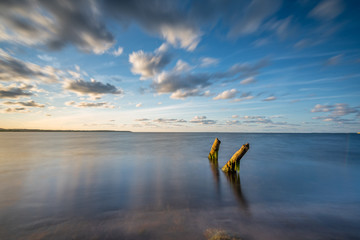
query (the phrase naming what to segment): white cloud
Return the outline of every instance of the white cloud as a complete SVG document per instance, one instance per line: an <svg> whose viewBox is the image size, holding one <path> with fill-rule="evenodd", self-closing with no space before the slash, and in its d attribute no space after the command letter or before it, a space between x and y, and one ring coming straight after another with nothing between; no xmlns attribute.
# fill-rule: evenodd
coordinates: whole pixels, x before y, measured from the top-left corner
<svg viewBox="0 0 360 240"><path fill-rule="evenodd" d="M314 113L317 112L330 112L331 114L331 116L338 117L344 116L353 113L360 113L359 108L351 107L348 106L348 104L340 103L336 103L338 104L330 105L324 105L318 104L310 111Z"/></svg>
<svg viewBox="0 0 360 240"><path fill-rule="evenodd" d="M162 44L154 53L146 53L141 50L136 52L131 53L129 56L129 61L132 65L131 71L135 74L141 75L141 80L153 77L158 73L170 62L171 58L168 52L168 48L166 44Z"/></svg>
<svg viewBox="0 0 360 240"><path fill-rule="evenodd" d="M189 51L194 51L200 41L200 38L202 34L197 30L192 27L188 26L173 26L166 24L162 26L161 25L160 29L162 36L170 43L174 46L176 47L180 47L188 50Z"/></svg>
<svg viewBox="0 0 360 240"><path fill-rule="evenodd" d="M315 112L330 112L333 108L335 106L331 105L324 105L318 104L310 111L314 113Z"/></svg>
<svg viewBox="0 0 360 240"><path fill-rule="evenodd" d="M188 122L193 123L205 125L211 125L216 124L217 121L215 120L208 120L206 116L196 116L191 120Z"/></svg>
<svg viewBox="0 0 360 240"><path fill-rule="evenodd" d="M245 79L240 82L240 84L244 84L242 85L253 83L255 82L255 78L253 77L249 77Z"/></svg>
<svg viewBox="0 0 360 240"><path fill-rule="evenodd" d="M273 101L277 99L275 96L270 96L266 98L262 101Z"/></svg>
<svg viewBox="0 0 360 240"><path fill-rule="evenodd" d="M341 0L322 0L309 14L309 16L317 19L324 20L331 20L335 18L343 12L344 8L344 7Z"/></svg>
<svg viewBox="0 0 360 240"><path fill-rule="evenodd" d="M313 113L328 113L326 114L328 115L324 116L313 117L313 119L316 119L329 122L346 123L350 124L353 123L358 123L360 118L360 107L351 107L347 104L343 103L337 103L333 105L323 105L319 104L315 105L313 109L310 111ZM342 118L346 116L348 118ZM352 119L351 115L353 115Z"/></svg>
<svg viewBox="0 0 360 240"><path fill-rule="evenodd" d="M68 72L72 77L76 79L80 79L81 78L81 74L79 72L75 72L70 70L68 70Z"/></svg>
<svg viewBox="0 0 360 240"><path fill-rule="evenodd" d="M244 92L244 94L243 92L239 98L232 99L234 100L231 101L235 102L239 102L247 100L250 100L254 98L253 94L252 96L250 92Z"/></svg>
<svg viewBox="0 0 360 240"><path fill-rule="evenodd" d="M123 52L123 48L122 47L118 47L118 49L114 50L112 53L113 55L117 57L118 56L120 56Z"/></svg>
<svg viewBox="0 0 360 240"><path fill-rule="evenodd" d="M187 121L183 119L175 119L161 118L157 118L159 119L154 119L153 122L154 122L162 124L173 124L186 123Z"/></svg>
<svg viewBox="0 0 360 240"><path fill-rule="evenodd" d="M170 98L175 99L184 99L191 96L209 96L209 91L202 92L200 89L194 89L186 90L178 89L170 95Z"/></svg>
<svg viewBox="0 0 360 240"><path fill-rule="evenodd" d="M189 64L181 60L178 60L175 66L172 71L181 73L182 72L187 72L193 69Z"/></svg>
<svg viewBox="0 0 360 240"><path fill-rule="evenodd" d="M42 61L52 62L57 58L55 58L45 54L41 55L37 55L39 59L44 60Z"/></svg>
<svg viewBox="0 0 360 240"><path fill-rule="evenodd" d="M226 123L226 125L237 125L242 123L238 120L227 120Z"/></svg>
<svg viewBox="0 0 360 240"><path fill-rule="evenodd" d="M272 121L269 117L263 116L245 116L243 117L242 117L244 125L245 124L260 124L270 126L276 125L281 126L297 126L297 124L292 124L284 121L280 122L276 122Z"/></svg>
<svg viewBox="0 0 360 240"><path fill-rule="evenodd" d="M238 92L236 89L230 89L232 90L227 90L219 94L215 97L213 98L214 100L225 99L230 99L235 97Z"/></svg>
<svg viewBox="0 0 360 240"><path fill-rule="evenodd" d="M64 103L66 104L64 105L71 106L76 104L76 102L74 101L68 101Z"/></svg>
<svg viewBox="0 0 360 240"><path fill-rule="evenodd" d="M70 101L65 103L65 105L69 106L73 106L79 108L113 108L111 109L115 108L115 106L110 104L106 102L81 102L77 103L74 101Z"/></svg>
<svg viewBox="0 0 360 240"><path fill-rule="evenodd" d="M208 57L205 57L200 59L201 61L200 66L203 67L207 67L217 65L219 62L219 60L215 58Z"/></svg>

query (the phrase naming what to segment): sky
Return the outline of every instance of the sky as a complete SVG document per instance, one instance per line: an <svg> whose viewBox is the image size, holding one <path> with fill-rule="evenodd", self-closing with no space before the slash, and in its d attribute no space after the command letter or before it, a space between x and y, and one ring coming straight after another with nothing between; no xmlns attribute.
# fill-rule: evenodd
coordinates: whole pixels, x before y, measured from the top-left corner
<svg viewBox="0 0 360 240"><path fill-rule="evenodd" d="M360 132L360 1L330 0L312 1L308 0L288 1L275 0L171 1L146 0L120 1L82 0L76 1L15 0L0 2L0 128L79 130L121 130L147 132Z"/></svg>

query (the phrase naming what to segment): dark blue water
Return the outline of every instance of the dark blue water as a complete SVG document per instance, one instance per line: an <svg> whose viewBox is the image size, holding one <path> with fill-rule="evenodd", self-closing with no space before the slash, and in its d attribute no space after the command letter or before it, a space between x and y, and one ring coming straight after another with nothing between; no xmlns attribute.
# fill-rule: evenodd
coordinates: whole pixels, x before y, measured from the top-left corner
<svg viewBox="0 0 360 240"><path fill-rule="evenodd" d="M360 135L352 134L246 134L200 133L88 133L0 133L0 239L205 239L204 233L210 229L221 229L244 239L360 239ZM250 149L241 161L240 175L226 175L219 169L246 142L250 142ZM219 166L210 165L207 157L215 137L220 138Z"/></svg>

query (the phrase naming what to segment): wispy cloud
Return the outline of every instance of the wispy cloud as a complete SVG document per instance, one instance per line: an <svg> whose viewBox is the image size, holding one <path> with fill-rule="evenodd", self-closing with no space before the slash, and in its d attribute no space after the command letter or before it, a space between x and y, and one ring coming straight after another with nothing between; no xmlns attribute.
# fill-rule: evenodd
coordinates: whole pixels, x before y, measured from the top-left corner
<svg viewBox="0 0 360 240"><path fill-rule="evenodd" d="M19 82L24 81L30 81L37 80L50 83L57 82L59 78L58 74L62 72L51 66L46 66L42 67L38 65L20 60L12 56L0 48L0 81L15 81Z"/></svg>
<svg viewBox="0 0 360 240"><path fill-rule="evenodd" d="M143 122L150 121L150 119L146 118L142 118L140 119L135 119L135 121Z"/></svg>
<svg viewBox="0 0 360 240"><path fill-rule="evenodd" d="M358 123L360 120L360 106L356 107L351 107L347 104L343 103L336 103L338 104L330 105L323 105L319 104L315 105L313 109L310 111L313 113L329 113L325 116L321 116L313 117L313 119L316 119L329 122L348 123ZM342 118L349 115L352 115L353 117L349 119L350 118Z"/></svg>
<svg viewBox="0 0 360 240"><path fill-rule="evenodd" d="M80 108L115 108L115 106L110 104L106 102L81 102L77 103L74 101L68 101L70 102L66 102L65 105L70 106L72 106Z"/></svg>
<svg viewBox="0 0 360 240"><path fill-rule="evenodd" d="M187 121L183 119L175 119L161 118L157 118L159 119L154 119L153 122L154 122L162 124L173 124L186 123Z"/></svg>
<svg viewBox="0 0 360 240"><path fill-rule="evenodd" d="M163 71L159 74L151 73L154 75L152 85L151 85L155 92L160 94L167 93L171 93L171 98L178 99L183 99L190 96L210 96L209 92L204 90L206 87L212 85L214 81L228 81L225 80L241 74L241 76L250 76L258 74L258 70L268 65L268 59L261 59L260 61L252 65L247 63L239 64L235 64L226 71L221 71L209 74L210 73L193 72L191 67L186 63L180 60L179 60L174 68L168 71ZM220 99L220 95L217 99ZM233 93L229 92L228 94Z"/></svg>
<svg viewBox="0 0 360 240"><path fill-rule="evenodd" d="M2 104L9 105L20 105L26 107L35 107L42 108L46 106L43 104L36 103L35 101L31 100L30 101L24 102L23 101L19 102L5 102Z"/></svg>
<svg viewBox="0 0 360 240"><path fill-rule="evenodd" d="M241 118L243 119L242 123L247 124L256 124L265 125L284 126L298 126L298 124L289 123L285 121L274 121L270 118L272 117L260 116L245 116Z"/></svg>
<svg viewBox="0 0 360 240"><path fill-rule="evenodd" d="M262 101L273 101L277 99L275 96L270 96L266 98Z"/></svg>
<svg viewBox="0 0 360 240"><path fill-rule="evenodd" d="M228 34L231 37L236 37L240 35L251 34L257 31L261 26L265 20L273 14L279 9L281 5L281 1L277 0L271 2L264 0L252 0L247 6L243 6L242 11L244 12L241 14L239 14L240 18L236 20Z"/></svg>
<svg viewBox="0 0 360 240"><path fill-rule="evenodd" d="M230 89L232 90L227 90L219 94L213 98L214 100L225 99L231 99L235 97L238 92L236 89Z"/></svg>
<svg viewBox="0 0 360 240"><path fill-rule="evenodd" d="M57 50L62 48L68 44L72 44L82 51L99 54L103 53L115 43L113 35L106 29L105 24L99 17L98 6L96 1L37 1L25 0L20 2L16 1L4 2L3 0L0 4L1 13L0 18L5 29L0 36L0 40L10 41L31 46L36 46L41 45L53 50Z"/></svg>
<svg viewBox="0 0 360 240"><path fill-rule="evenodd" d="M246 78L239 83L242 84L244 84L242 85L253 83L255 82L255 78L253 77L250 77Z"/></svg>
<svg viewBox="0 0 360 240"><path fill-rule="evenodd" d="M38 55L38 58L44 61L48 62L52 62L56 60L56 58L50 56L45 54L41 54L43 55Z"/></svg>
<svg viewBox="0 0 360 240"><path fill-rule="evenodd" d="M248 92L244 92L240 95L241 96L232 100L234 102L239 102L247 100L250 100L256 97L250 94L252 93Z"/></svg>
<svg viewBox="0 0 360 240"><path fill-rule="evenodd" d="M339 64L343 56L343 54L339 54L339 55L334 56L328 59L325 63L325 65L326 65L330 66Z"/></svg>
<svg viewBox="0 0 360 240"><path fill-rule="evenodd" d="M8 108L2 111L4 113L26 113L30 112L27 108L21 107L18 107L14 108Z"/></svg>
<svg viewBox="0 0 360 240"><path fill-rule="evenodd" d="M200 61L201 61L200 66L203 67L208 67L216 65L219 63L219 59L208 57L203 57L205 58L201 58Z"/></svg>
<svg viewBox="0 0 360 240"><path fill-rule="evenodd" d="M112 52L113 55L117 57L118 56L120 56L123 52L123 48L122 47L118 47L117 49Z"/></svg>
<svg viewBox="0 0 360 240"><path fill-rule="evenodd" d="M19 86L15 86L3 87L4 86L0 85L0 99L3 98L15 98L24 97L28 97L33 95L34 94L28 91L29 90L30 90L34 87L31 85L27 85L23 84Z"/></svg>
<svg viewBox="0 0 360 240"><path fill-rule="evenodd" d="M122 94L123 92L122 90L108 83L105 84L92 79L92 81L77 80L73 81L67 81L65 84L65 89L76 93L80 95L85 95L87 94L92 95L113 94Z"/></svg>
<svg viewBox="0 0 360 240"><path fill-rule="evenodd" d="M309 14L309 16L320 20L331 20L335 18L343 12L344 8L343 4L341 0L322 0L319 4L315 6L315 7Z"/></svg>
<svg viewBox="0 0 360 240"><path fill-rule="evenodd" d="M131 53L129 56L129 61L132 65L131 71L135 74L141 75L142 80L153 77L163 69L171 60L171 56L168 51L168 45L164 44L157 48L154 53L146 53L141 50L136 52Z"/></svg>
<svg viewBox="0 0 360 240"><path fill-rule="evenodd" d="M210 120L206 118L208 117L204 116L196 116L188 122L193 123L205 125L212 125L217 123L217 121L215 120Z"/></svg>
<svg viewBox="0 0 360 240"><path fill-rule="evenodd" d="M226 123L226 125L239 125L242 123L238 120L227 120Z"/></svg>
<svg viewBox="0 0 360 240"><path fill-rule="evenodd" d="M157 93L174 93L173 98L179 98L179 96L185 97L188 96L192 96L197 95L201 92L200 89L210 85L210 79L211 77L207 74L200 73L196 73L180 72L175 69L171 71L165 72L165 71L156 76L153 81L152 86Z"/></svg>
<svg viewBox="0 0 360 240"><path fill-rule="evenodd" d="M192 89L188 90L178 89L170 95L170 98L175 99L184 99L188 97L201 96L211 96L210 91L205 91L205 92L200 89Z"/></svg>
<svg viewBox="0 0 360 240"><path fill-rule="evenodd" d="M182 3L178 1L161 2L153 0L142 2L144 1L104 1L103 4L106 11L123 25L135 22L148 32L159 35L176 47L180 47L192 51L196 48L200 40L201 35L202 35L196 23L189 18Z"/></svg>

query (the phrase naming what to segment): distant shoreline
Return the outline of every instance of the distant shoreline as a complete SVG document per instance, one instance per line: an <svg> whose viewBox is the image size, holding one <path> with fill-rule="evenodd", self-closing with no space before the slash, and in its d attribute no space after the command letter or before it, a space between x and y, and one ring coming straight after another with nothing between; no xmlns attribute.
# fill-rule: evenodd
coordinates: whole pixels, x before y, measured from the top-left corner
<svg viewBox="0 0 360 240"><path fill-rule="evenodd" d="M230 134L240 134L238 133L245 134L360 134L359 132L134 132L137 133L212 133L223 134L221 133ZM133 133L133 131L123 130L57 130L35 129L8 129L0 128L0 132L106 132Z"/></svg>
<svg viewBox="0 0 360 240"><path fill-rule="evenodd" d="M0 127L0 132L132 132L130 131L126 131L108 130L54 130L36 129L1 129Z"/></svg>

